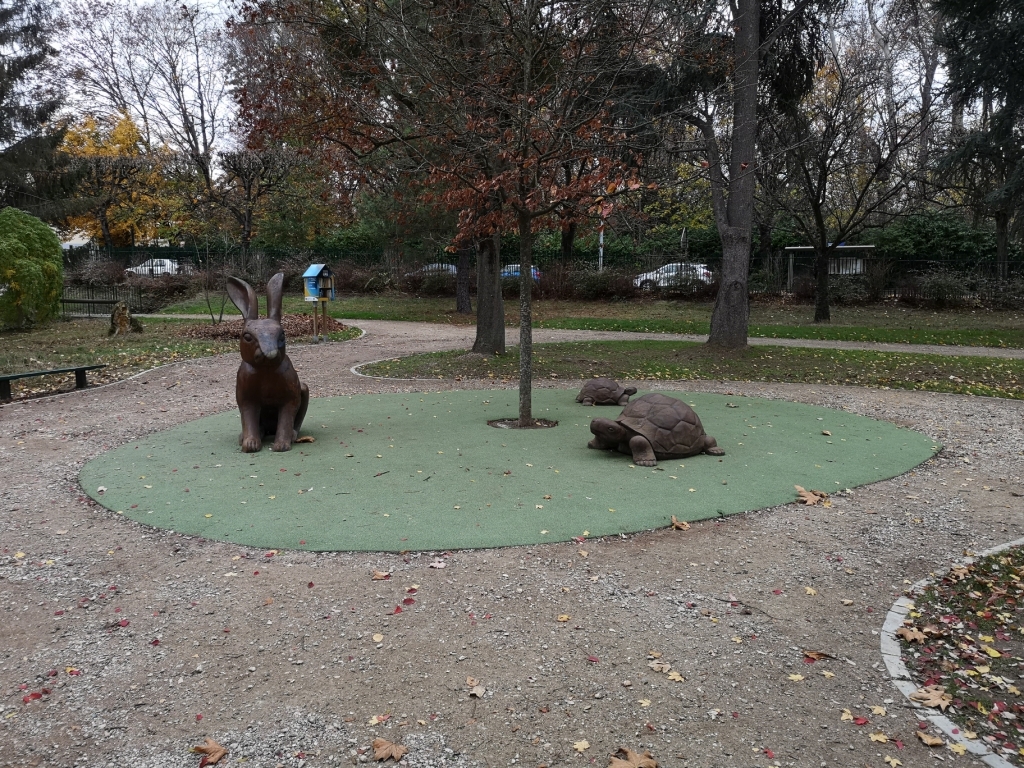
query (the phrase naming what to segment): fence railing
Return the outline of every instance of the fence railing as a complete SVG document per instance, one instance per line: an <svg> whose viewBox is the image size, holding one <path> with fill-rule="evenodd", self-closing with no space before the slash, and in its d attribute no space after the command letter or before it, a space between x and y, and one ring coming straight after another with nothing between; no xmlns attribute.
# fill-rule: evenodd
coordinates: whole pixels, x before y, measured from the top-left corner
<svg viewBox="0 0 1024 768"><path fill-rule="evenodd" d="M65 316L75 315L96 316L109 315L117 303L124 301L131 312L141 312L143 304L142 292L140 286L100 286L85 285L81 286L65 286L61 300L62 311Z"/></svg>

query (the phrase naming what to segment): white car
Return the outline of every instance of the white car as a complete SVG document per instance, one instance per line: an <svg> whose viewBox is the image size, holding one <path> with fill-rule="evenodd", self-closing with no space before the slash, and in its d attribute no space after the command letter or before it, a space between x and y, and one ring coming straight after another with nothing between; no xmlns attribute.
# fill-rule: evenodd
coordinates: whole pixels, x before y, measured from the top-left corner
<svg viewBox="0 0 1024 768"><path fill-rule="evenodd" d="M641 274L635 278L634 285L641 290L650 291L655 289L676 287L689 283L700 283L706 285L712 284L712 274L706 264L686 263L677 262L665 265L655 270Z"/></svg>
<svg viewBox="0 0 1024 768"><path fill-rule="evenodd" d="M168 259L152 258L135 267L126 268L126 271L141 276L158 276L167 274L171 275L190 274L194 271L190 264L184 264L172 259Z"/></svg>

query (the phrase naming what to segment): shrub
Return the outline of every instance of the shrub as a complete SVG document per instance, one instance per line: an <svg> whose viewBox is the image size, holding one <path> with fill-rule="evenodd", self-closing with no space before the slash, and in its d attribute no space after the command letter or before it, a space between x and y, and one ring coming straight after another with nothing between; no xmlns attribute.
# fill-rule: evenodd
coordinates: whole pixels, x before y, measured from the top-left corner
<svg viewBox="0 0 1024 768"><path fill-rule="evenodd" d="M63 255L60 242L53 230L39 219L11 206L0 211L0 319L4 324L20 327L46 321L59 313L63 281Z"/></svg>
<svg viewBox="0 0 1024 768"><path fill-rule="evenodd" d="M590 269L581 269L570 273L568 284L576 298L583 300L596 300L629 299L635 297L638 291L634 284L634 277L631 271L624 271L620 269L606 269L600 272Z"/></svg>
<svg viewBox="0 0 1024 768"><path fill-rule="evenodd" d="M830 277L829 294L830 302L839 305L849 305L863 303L869 300L868 280L864 277L855 275L837 275Z"/></svg>
<svg viewBox="0 0 1024 768"><path fill-rule="evenodd" d="M121 261L112 259L104 255L92 254L80 262L77 268L65 276L67 281L71 285L109 286L124 282L125 277L125 267Z"/></svg>
<svg viewBox="0 0 1024 768"><path fill-rule="evenodd" d="M154 277L134 275L126 272L125 283L131 286L137 286L141 293L141 306L139 311L146 313L154 312L174 302L194 296L202 290L205 277L205 273L199 273L192 275L174 275L166 274Z"/></svg>
<svg viewBox="0 0 1024 768"><path fill-rule="evenodd" d="M964 304L969 290L963 274L940 268L922 274L919 278L921 294L925 301L935 308L946 308L960 306Z"/></svg>

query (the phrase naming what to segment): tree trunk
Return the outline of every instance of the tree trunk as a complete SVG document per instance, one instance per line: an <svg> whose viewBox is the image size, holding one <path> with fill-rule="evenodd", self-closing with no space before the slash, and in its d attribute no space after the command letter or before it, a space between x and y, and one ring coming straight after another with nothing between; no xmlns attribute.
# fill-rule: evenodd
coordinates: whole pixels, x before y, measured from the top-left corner
<svg viewBox="0 0 1024 768"><path fill-rule="evenodd" d="M816 281L814 322L830 322L829 279L829 258L830 252L826 249L818 249L816 253Z"/></svg>
<svg viewBox="0 0 1024 768"><path fill-rule="evenodd" d="M721 235L723 246L723 261L719 287L711 319L711 332L708 344L733 350L746 347L749 322L749 301L747 287L747 278L749 270L750 242L750 229L731 228Z"/></svg>
<svg viewBox="0 0 1024 768"><path fill-rule="evenodd" d="M574 242L577 230L577 226L576 222L563 223L561 229L560 254L561 261L564 268L568 268L572 261Z"/></svg>
<svg viewBox="0 0 1024 768"><path fill-rule="evenodd" d="M1008 213L1004 210L995 212L994 217L996 228L996 243L997 247L996 260L997 275L999 279L1006 279L1008 275L1008 239L1009 217Z"/></svg>
<svg viewBox="0 0 1024 768"><path fill-rule="evenodd" d="M759 0L737 0L735 18L733 116L727 200L716 205L716 220L723 248L723 256L721 280L712 316L708 345L728 349L740 349L746 347L749 325L749 311L748 282L755 185L756 155L760 11Z"/></svg>
<svg viewBox="0 0 1024 768"><path fill-rule="evenodd" d="M520 251L520 341L519 376L519 428L527 428L533 425L532 410L532 248L533 243L532 220L526 213L520 212L519 217Z"/></svg>
<svg viewBox="0 0 1024 768"><path fill-rule="evenodd" d="M477 317L476 336L472 350L475 354L498 355L505 353L505 339L504 308L500 277L500 234L496 233L480 240L478 244L477 273Z"/></svg>
<svg viewBox="0 0 1024 768"><path fill-rule="evenodd" d="M97 217L101 228L101 232L103 240L103 247L107 250L109 255L110 250L113 246L112 237L109 224L109 220L106 207L100 207L97 212Z"/></svg>
<svg viewBox="0 0 1024 768"><path fill-rule="evenodd" d="M459 248L458 253L456 280L456 312L460 314L472 314L472 306L470 296L469 283L470 261L470 246L465 245Z"/></svg>

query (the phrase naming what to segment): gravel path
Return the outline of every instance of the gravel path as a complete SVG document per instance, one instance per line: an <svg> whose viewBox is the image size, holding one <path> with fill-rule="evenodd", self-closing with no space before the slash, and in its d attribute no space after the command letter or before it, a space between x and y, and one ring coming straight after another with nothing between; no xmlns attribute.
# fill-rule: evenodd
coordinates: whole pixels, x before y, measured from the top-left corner
<svg viewBox="0 0 1024 768"><path fill-rule="evenodd" d="M650 751L662 766L883 766L887 756L913 767L933 762L914 735L918 719L889 680L879 648L879 631L888 608L907 585L945 568L964 555L1023 535L1024 402L943 394L839 387L703 381L679 383L687 389L802 401L883 419L921 431L946 446L934 460L901 477L834 496L831 508L788 505L674 531L524 548L410 555L270 553L145 528L92 504L77 487L81 464L106 449L184 421L233 408L234 355L183 362L103 387L0 406L0 459L7 470L0 491L0 766L198 766L188 749L209 736L231 749L222 766L243 759L253 766L333 766L372 761L371 741L378 736L409 746L408 766L599 765L618 747ZM454 382L392 381L355 376L349 368L371 360L467 345L473 328L355 320L367 335L352 342L292 348L290 355L314 396L455 388ZM536 341L642 335L537 330ZM954 766L979 764L943 749L935 753ZM804 664L805 649L825 651L835 659ZM844 708L871 721L862 728L839 718ZM461 382L458 389L493 387L493 382ZM886 733L889 742L871 741L868 733ZM389 580L372 580L374 570L391 573ZM667 663L677 676L651 667Z"/></svg>

